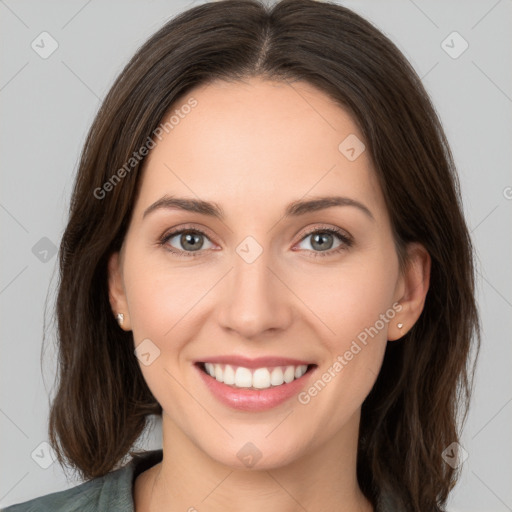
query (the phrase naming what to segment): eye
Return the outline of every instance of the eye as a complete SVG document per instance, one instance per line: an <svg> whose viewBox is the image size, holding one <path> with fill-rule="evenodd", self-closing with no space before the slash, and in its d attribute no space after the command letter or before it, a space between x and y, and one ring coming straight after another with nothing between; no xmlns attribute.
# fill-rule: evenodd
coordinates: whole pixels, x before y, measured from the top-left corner
<svg viewBox="0 0 512 512"><path fill-rule="evenodd" d="M159 245L163 246L167 250L181 257L193 257L201 255L203 250L212 249L213 245L206 233L197 228L183 228L164 234L159 241ZM305 247L312 257L325 256L330 256L338 253L351 247L353 243L352 238L347 234L338 228L327 227L310 230L301 240L303 244L307 239L311 237L311 241L307 244L312 248ZM337 240L339 245L333 247ZM207 243L205 248L205 239Z"/></svg>
<svg viewBox="0 0 512 512"><path fill-rule="evenodd" d="M213 247L213 245L205 233L197 228L185 228L168 233L160 240L160 244L166 247L169 251L177 254L181 256L197 256L193 253L200 253L202 249L208 249ZM209 247L204 247L205 238L212 245Z"/></svg>
<svg viewBox="0 0 512 512"><path fill-rule="evenodd" d="M312 257L323 256L327 256L336 254L351 247L353 243L351 238L339 229L335 228L317 228L308 232L305 237L302 238L301 243L312 237L308 244L312 249L307 248L305 249L312 252ZM339 244L332 249L337 239Z"/></svg>

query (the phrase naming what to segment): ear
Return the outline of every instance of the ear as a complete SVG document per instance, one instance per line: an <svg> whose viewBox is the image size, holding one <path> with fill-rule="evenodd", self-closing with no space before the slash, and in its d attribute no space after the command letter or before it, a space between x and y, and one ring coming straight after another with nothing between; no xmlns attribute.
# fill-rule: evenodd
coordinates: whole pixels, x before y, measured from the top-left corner
<svg viewBox="0 0 512 512"><path fill-rule="evenodd" d="M413 326L423 311L424 305L430 282L431 259L429 254L422 244L414 242L407 245L408 260L405 271L401 276L397 288L398 289L396 300L403 307L395 316L388 330L388 340L391 341L399 339L407 333ZM403 324L402 328L398 328L398 324Z"/></svg>
<svg viewBox="0 0 512 512"><path fill-rule="evenodd" d="M120 326L123 330L129 331L131 330L131 326L127 300L122 272L122 260L119 252L115 252L110 257L108 263L108 277L109 299L113 313L117 320L117 314L122 313L124 317L123 322Z"/></svg>

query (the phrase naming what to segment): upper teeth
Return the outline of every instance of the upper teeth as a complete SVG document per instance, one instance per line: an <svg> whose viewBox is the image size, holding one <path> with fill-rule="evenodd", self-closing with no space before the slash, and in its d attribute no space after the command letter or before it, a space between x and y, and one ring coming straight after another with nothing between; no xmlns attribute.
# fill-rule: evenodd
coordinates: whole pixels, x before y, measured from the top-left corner
<svg viewBox="0 0 512 512"><path fill-rule="evenodd" d="M237 387L244 388L250 388L265 389L273 386L277 386L291 382L295 379L299 378L305 374L307 370L307 365L266 368L266 367L251 370L247 368L220 364L205 363L205 368L208 374L220 382Z"/></svg>

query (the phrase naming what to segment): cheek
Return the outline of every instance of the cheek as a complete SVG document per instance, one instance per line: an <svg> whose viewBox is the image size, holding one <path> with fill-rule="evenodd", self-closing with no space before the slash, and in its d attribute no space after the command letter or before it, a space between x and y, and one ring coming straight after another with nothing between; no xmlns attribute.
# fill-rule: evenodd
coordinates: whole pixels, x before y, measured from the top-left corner
<svg viewBox="0 0 512 512"><path fill-rule="evenodd" d="M304 395L304 404L314 399L317 408L328 407L332 411L338 411L331 416L333 420L344 421L346 415L357 409L371 389L379 372L387 343L387 332L389 323L393 321L397 311L393 307L393 299L398 273L398 263L393 254L376 253L370 257L348 260L333 272L317 271L311 276L297 278L295 291L321 321L321 341L330 355L324 360L318 378L321 382ZM317 401L315 397L321 394L323 398ZM334 404L345 404L341 409Z"/></svg>
<svg viewBox="0 0 512 512"><path fill-rule="evenodd" d="M387 326L383 324L381 329L374 330L376 322L381 321L379 316L389 310L394 313L389 301L389 293L385 287L377 290L368 274L361 275L352 274L344 280L345 285L335 293L334 286L316 303L318 309L314 312L335 332L321 328L322 335L318 337L318 341L326 350L316 376L298 395L297 416L304 419L303 426L315 438L317 425L311 418L321 418L322 436L332 437L357 414L373 386L378 375L387 343Z"/></svg>
<svg viewBox="0 0 512 512"><path fill-rule="evenodd" d="M173 330L179 327L180 333L187 322L183 322L202 298L219 278L204 269L199 271L193 267L181 268L169 265L162 257L151 261L146 257L145 262L141 259L138 265L136 257L125 268L125 280L132 328L136 342L142 337L154 338L161 341L172 339Z"/></svg>
<svg viewBox="0 0 512 512"><path fill-rule="evenodd" d="M394 256L386 257L381 254L348 259L336 267L314 269L308 272L296 272L293 277L294 291L313 313L326 336L332 348L343 349L346 343L355 337L366 328L373 326L392 305L398 271ZM383 338L388 330L383 329Z"/></svg>
<svg viewBox="0 0 512 512"><path fill-rule="evenodd" d="M152 393L165 410L172 410L187 416L187 409L190 405L179 382L185 383L186 374L181 373L184 350L196 332L195 316L201 309L201 299L219 277L205 275L192 268L171 268L169 264L159 259L151 261L147 256L138 259L135 252L126 263L124 273L126 290L135 347L145 347L143 352L150 352L150 360L146 364L139 356L139 366L146 382Z"/></svg>

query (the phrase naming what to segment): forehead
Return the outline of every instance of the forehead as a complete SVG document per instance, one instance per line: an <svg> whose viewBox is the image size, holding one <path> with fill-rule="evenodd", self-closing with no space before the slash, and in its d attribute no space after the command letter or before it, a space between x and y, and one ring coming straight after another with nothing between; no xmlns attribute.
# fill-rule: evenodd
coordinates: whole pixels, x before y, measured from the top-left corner
<svg viewBox="0 0 512 512"><path fill-rule="evenodd" d="M256 78L241 82L218 81L195 88L174 105L162 123L172 119L172 128L163 133L146 159L137 209L141 210L167 193L215 201L223 205L227 215L248 210L280 208L285 204L308 195L314 196L340 194L366 202L373 210L386 209L368 153L364 151L354 160L347 157L347 146L354 146L359 153L364 142L357 125L348 113L325 94L306 82L272 82ZM192 97L196 101L194 108L183 108Z"/></svg>

